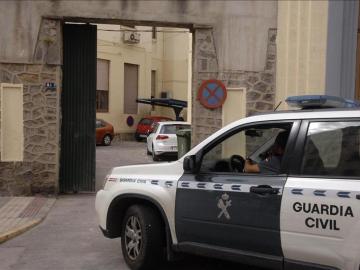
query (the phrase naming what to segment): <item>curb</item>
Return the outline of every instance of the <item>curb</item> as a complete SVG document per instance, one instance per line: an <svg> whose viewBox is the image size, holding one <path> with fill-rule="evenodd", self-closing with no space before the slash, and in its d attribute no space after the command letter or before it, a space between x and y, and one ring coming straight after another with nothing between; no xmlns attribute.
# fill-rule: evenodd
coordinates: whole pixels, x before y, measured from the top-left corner
<svg viewBox="0 0 360 270"><path fill-rule="evenodd" d="M42 222L45 218L44 216L43 218L42 218L35 219L25 224L7 232L0 235L0 244L1 244L23 233L29 230L37 225Z"/></svg>

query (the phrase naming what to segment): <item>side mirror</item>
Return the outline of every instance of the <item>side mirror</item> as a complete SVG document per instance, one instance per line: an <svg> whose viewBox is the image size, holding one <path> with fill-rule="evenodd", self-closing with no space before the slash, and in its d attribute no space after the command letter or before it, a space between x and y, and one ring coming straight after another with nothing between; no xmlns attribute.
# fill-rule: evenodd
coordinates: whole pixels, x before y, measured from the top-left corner
<svg viewBox="0 0 360 270"><path fill-rule="evenodd" d="M191 156L186 156L183 161L183 166L184 172L191 173L195 173L196 171L197 166L196 161L196 156L194 155L189 155Z"/></svg>

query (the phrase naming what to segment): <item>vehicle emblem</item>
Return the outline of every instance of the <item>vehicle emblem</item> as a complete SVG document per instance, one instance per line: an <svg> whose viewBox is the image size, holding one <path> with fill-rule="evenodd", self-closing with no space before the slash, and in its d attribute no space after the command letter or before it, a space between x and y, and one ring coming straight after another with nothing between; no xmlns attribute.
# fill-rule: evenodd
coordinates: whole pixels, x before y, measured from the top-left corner
<svg viewBox="0 0 360 270"><path fill-rule="evenodd" d="M231 206L232 200L228 199L230 198L228 194L224 193L219 200L217 204L217 207L222 210L221 211L218 216L219 220L223 214L226 218L226 219L230 220L231 218L227 210L227 208Z"/></svg>

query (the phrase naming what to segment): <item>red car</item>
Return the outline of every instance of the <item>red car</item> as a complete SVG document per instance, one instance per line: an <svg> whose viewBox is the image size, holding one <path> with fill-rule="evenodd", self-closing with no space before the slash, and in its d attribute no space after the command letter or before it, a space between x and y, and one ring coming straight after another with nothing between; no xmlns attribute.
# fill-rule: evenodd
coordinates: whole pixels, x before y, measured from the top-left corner
<svg viewBox="0 0 360 270"><path fill-rule="evenodd" d="M114 129L112 125L101 119L96 119L96 144L101 144L107 146L111 144L111 142L114 137Z"/></svg>
<svg viewBox="0 0 360 270"><path fill-rule="evenodd" d="M139 121L135 134L135 138L137 141L141 141L142 139L146 138L148 134L152 131L153 125L153 124L157 122L168 121L172 121L172 119L167 117L159 116L146 116Z"/></svg>

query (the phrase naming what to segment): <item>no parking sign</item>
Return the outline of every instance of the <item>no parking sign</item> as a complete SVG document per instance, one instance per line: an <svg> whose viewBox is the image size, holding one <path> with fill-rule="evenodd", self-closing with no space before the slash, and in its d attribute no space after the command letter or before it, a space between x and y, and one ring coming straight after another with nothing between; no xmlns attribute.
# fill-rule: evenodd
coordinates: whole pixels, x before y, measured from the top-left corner
<svg viewBox="0 0 360 270"><path fill-rule="evenodd" d="M211 80L207 80L203 82L199 88L198 93L198 99L203 106L209 109L215 109L222 106L225 101L227 96L227 92L226 88L222 82L218 80L212 79Z"/></svg>

